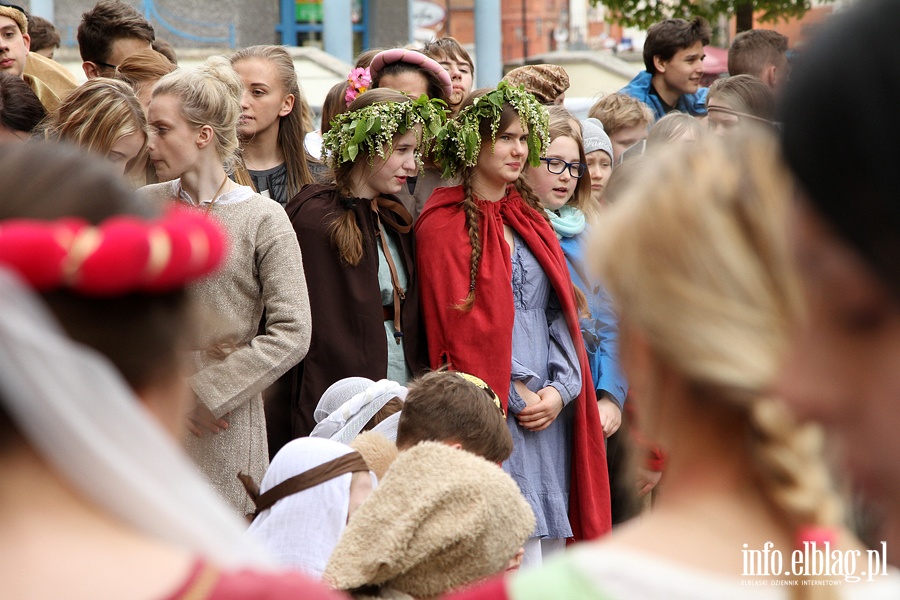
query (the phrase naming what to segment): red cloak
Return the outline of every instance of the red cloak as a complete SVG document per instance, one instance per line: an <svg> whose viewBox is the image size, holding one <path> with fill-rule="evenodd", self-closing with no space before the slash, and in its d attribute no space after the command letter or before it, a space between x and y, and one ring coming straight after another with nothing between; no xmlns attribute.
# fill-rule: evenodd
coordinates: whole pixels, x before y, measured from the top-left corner
<svg viewBox="0 0 900 600"><path fill-rule="evenodd" d="M501 398L505 411L511 375L514 304L511 282L512 270L509 246L504 238L504 224L509 225L526 243L539 262L556 292L579 356L582 374L582 391L574 401L575 414L572 436L572 471L570 480L569 517L575 541L592 539L611 531L609 483L604 439L589 365L581 334L573 286L563 253L554 232L544 217L526 204L512 185L505 199L495 202L478 200L480 237L483 248L476 283L476 300L471 311L465 312L454 307L464 301L469 292L471 247L467 231L462 186L436 189L416 222L417 268L420 284L420 300L428 345L430 366L434 369L448 363L453 369L470 373L484 379Z"/></svg>

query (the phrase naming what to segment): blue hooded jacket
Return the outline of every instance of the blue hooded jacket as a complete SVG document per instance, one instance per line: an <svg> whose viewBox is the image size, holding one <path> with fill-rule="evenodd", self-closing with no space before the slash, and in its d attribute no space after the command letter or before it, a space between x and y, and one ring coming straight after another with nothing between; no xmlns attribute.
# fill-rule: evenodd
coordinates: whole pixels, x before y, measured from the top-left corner
<svg viewBox="0 0 900 600"><path fill-rule="evenodd" d="M652 74L645 70L637 74L620 92L643 102L649 106L653 112L657 121L666 114L659 97L650 92L651 88ZM696 94L685 94L680 96L675 106L676 110L695 116L703 116L707 115L706 103L708 88L700 88Z"/></svg>

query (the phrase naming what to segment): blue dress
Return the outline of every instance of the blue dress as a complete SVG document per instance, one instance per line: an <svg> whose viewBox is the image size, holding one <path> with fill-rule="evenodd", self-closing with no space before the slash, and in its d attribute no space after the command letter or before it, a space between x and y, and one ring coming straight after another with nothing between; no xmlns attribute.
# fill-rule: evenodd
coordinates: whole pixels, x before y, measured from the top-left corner
<svg viewBox="0 0 900 600"><path fill-rule="evenodd" d="M502 466L515 480L534 511L537 526L531 537L552 538L565 538L573 536L568 517L573 410L570 404L581 392L582 378L577 352L551 284L534 255L519 236L515 235L512 253L512 286L515 309L512 355L512 379L509 392L509 415L507 421L514 444L513 454ZM526 407L514 387L512 381L522 381L533 393L547 386L555 386L562 398L565 407L551 425L543 431L533 432L520 426L514 415Z"/></svg>

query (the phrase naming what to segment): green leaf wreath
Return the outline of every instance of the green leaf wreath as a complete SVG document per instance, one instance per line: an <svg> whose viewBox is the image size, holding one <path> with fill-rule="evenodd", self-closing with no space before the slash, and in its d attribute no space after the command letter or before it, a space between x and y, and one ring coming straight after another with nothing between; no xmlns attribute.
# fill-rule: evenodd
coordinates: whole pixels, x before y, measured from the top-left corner
<svg viewBox="0 0 900 600"><path fill-rule="evenodd" d="M419 125L423 126L421 134L417 130L416 160L420 170L423 168L422 155L431 152L434 141L446 124L447 106L445 102L422 95L418 99L405 102L379 102L354 111L340 114L331 121L331 129L323 135L323 147L328 165L335 169L342 163L355 161L361 152L367 153L370 166L376 155L386 160L393 151L392 144L395 135L405 133Z"/></svg>
<svg viewBox="0 0 900 600"><path fill-rule="evenodd" d="M524 86L513 86L502 80L495 89L479 97L470 105L461 110L457 117L449 121L443 131L436 136L434 153L435 161L443 167L442 177L449 178L457 175L464 168L474 166L477 162L482 143L479 124L485 119L491 119L492 153L496 141L503 105L507 102L517 112L523 125L528 131L527 143L529 151L527 159L529 165L538 166L541 158L549 144L549 112L531 93L525 91Z"/></svg>

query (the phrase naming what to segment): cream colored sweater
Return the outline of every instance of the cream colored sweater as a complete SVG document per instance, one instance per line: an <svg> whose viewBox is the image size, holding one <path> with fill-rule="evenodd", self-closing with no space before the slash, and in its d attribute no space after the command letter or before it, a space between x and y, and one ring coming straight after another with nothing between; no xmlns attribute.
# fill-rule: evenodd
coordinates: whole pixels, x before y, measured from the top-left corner
<svg viewBox="0 0 900 600"><path fill-rule="evenodd" d="M268 453L262 391L306 356L310 344L311 324L308 296L300 249L293 229L283 209L275 202L254 193L244 200L213 205L209 214L223 225L229 236L229 253L224 267L215 275L192 285L191 290L199 306L210 314L200 333L199 347L206 348L221 342L233 343L236 348L223 359L211 357L204 349L193 353L195 373L188 380L198 398L214 415L228 419L229 429L218 434L205 433L201 439L191 435L187 443L188 451L220 494L243 515L255 510L236 476L240 471L261 482L268 464ZM174 181L142 187L137 193L146 200L161 203L176 197ZM264 309L266 316L265 334L258 336L258 328Z"/></svg>

